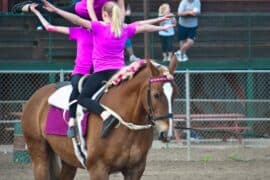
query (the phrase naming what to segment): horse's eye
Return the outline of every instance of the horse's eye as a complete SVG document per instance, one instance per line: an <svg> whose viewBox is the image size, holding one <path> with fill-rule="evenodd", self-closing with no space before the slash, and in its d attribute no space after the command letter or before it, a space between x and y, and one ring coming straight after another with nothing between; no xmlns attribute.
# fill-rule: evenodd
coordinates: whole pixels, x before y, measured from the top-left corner
<svg viewBox="0 0 270 180"><path fill-rule="evenodd" d="M158 99L160 98L160 94L159 93L155 93L154 96L157 100Z"/></svg>

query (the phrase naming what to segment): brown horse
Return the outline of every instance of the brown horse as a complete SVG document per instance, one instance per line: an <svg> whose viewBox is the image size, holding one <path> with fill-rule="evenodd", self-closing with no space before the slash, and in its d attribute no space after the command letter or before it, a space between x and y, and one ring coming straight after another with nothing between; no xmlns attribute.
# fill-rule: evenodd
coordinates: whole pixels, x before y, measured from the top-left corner
<svg viewBox="0 0 270 180"><path fill-rule="evenodd" d="M86 139L87 158L86 167L92 180L104 180L109 179L109 175L114 172L121 172L126 180L135 180L140 179L144 171L146 164L146 157L153 140L153 128L141 130L132 130L122 125L112 130L107 138L101 138L100 133L102 126L102 121L100 117L94 114L90 114L88 121L88 129ZM60 179L65 180L73 179L76 173L77 167L82 168L82 166L74 154L73 150L72 141L67 137L52 135L48 135L44 133L45 123L49 106L48 103L48 98L56 89L56 84L51 84L43 87L35 92L24 107L22 121L23 132L29 151L32 161L34 176L36 180ZM122 82L120 85L112 87L101 99L101 103L112 109L127 121L139 125L143 125L150 124L152 120L161 132L168 132L169 126L169 117L171 106L172 96L169 101L166 94L164 84L171 85L173 93L176 91L173 81L166 80L164 73L164 66L160 69L148 61L134 76L133 79ZM176 64L170 66L169 70L172 74Z"/></svg>

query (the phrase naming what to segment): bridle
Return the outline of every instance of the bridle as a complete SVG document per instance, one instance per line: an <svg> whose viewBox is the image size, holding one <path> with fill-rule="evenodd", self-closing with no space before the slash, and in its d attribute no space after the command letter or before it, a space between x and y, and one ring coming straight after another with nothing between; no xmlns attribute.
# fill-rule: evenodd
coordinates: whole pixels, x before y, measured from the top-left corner
<svg viewBox="0 0 270 180"><path fill-rule="evenodd" d="M160 76L158 77L154 77L150 78L148 85L147 92L147 101L149 112L147 116L147 120L151 122L151 124L155 125L155 121L161 120L162 119L171 118L173 117L173 113L172 112L164 115L159 116L155 116L155 111L152 103L151 92L151 86L153 83L166 82L172 82L173 78L168 78L165 76Z"/></svg>

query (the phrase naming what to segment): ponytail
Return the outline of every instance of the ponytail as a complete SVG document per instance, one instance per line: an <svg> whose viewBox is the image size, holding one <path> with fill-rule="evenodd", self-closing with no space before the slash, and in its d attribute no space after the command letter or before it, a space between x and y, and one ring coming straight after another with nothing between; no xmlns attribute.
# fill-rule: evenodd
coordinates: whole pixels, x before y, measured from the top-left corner
<svg viewBox="0 0 270 180"><path fill-rule="evenodd" d="M115 4L112 8L111 26L111 29L112 31L115 35L115 37L120 37L122 33L122 25L123 27L121 11L118 5Z"/></svg>
<svg viewBox="0 0 270 180"><path fill-rule="evenodd" d="M111 2L107 2L103 7L103 10L108 13L109 17L110 15L111 23L111 31L114 33L115 37L120 37L122 33L123 21L120 7L115 3L110 1Z"/></svg>

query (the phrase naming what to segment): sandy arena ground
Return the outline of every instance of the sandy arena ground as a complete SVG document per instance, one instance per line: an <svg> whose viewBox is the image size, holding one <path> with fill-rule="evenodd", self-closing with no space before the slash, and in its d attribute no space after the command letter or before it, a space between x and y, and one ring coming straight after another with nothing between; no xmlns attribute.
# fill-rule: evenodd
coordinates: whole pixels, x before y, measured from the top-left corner
<svg viewBox="0 0 270 180"><path fill-rule="evenodd" d="M231 146L210 146L196 146L192 147L190 155L192 161L187 161L187 148L178 146L160 146L157 148L152 148L148 156L147 166L142 179L147 180L213 180L270 180L270 146L252 146L252 147L243 145ZM0 180L33 180L32 170L30 164L18 164L12 162L12 153L6 153L0 152ZM85 180L89 179L86 171L80 169L77 174L75 180ZM112 174L109 179L116 180L123 179L121 174Z"/></svg>

